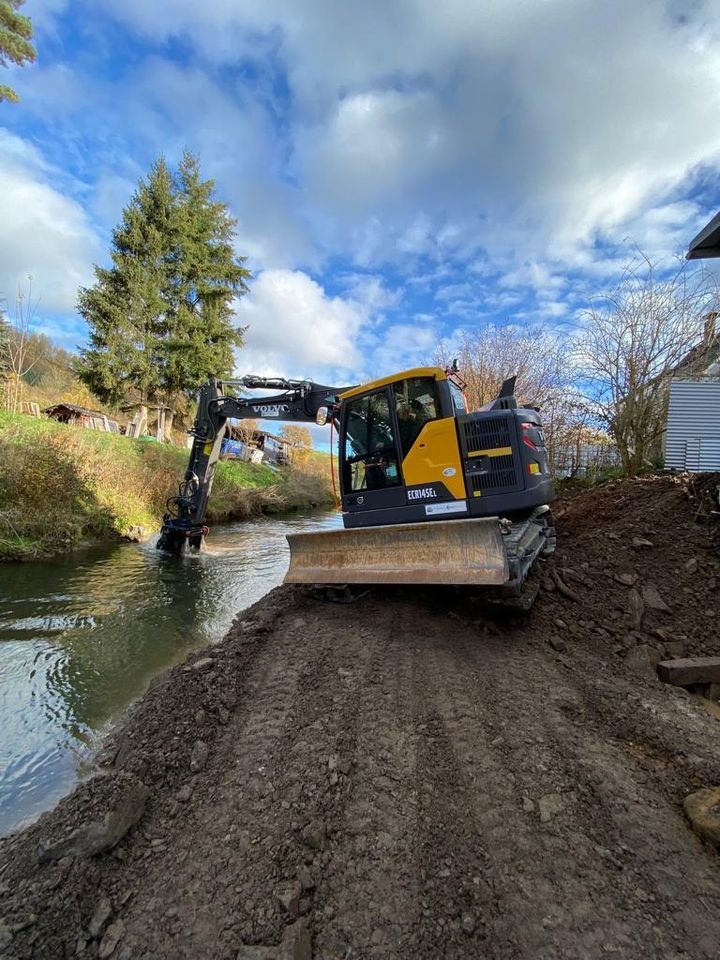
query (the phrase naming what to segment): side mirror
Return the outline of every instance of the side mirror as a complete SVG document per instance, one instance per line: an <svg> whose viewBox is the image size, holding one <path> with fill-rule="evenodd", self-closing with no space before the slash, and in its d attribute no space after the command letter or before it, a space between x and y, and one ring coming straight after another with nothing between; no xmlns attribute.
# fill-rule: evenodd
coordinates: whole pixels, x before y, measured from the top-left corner
<svg viewBox="0 0 720 960"><path fill-rule="evenodd" d="M322 426L326 424L328 420L328 407L322 406L318 408L316 416L316 424Z"/></svg>

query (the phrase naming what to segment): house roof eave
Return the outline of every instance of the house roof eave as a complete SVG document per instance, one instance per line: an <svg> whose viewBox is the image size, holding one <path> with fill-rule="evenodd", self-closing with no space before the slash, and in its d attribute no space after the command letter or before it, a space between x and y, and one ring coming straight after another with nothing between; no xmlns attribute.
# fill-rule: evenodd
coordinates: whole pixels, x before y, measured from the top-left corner
<svg viewBox="0 0 720 960"><path fill-rule="evenodd" d="M686 257L688 260L708 258L716 258L720 257L720 211L697 235L690 243Z"/></svg>

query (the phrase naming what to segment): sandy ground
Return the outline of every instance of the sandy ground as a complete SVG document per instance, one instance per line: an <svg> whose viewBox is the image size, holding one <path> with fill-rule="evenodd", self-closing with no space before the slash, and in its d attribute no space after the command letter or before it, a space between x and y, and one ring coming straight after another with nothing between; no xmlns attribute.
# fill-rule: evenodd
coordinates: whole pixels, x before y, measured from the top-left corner
<svg viewBox="0 0 720 960"><path fill-rule="evenodd" d="M322 603L298 588L281 588L239 618L225 640L159 677L105 746L102 771L25 832L0 842L0 958L228 958L232 960L362 960L366 958L717 958L720 953L720 858L691 831L682 809L683 797L700 787L720 785L719 719L701 699L656 681L653 664L663 656L718 653L716 596L720 567L709 527L692 522L708 503L681 483L665 478L616 484L563 502L558 509L559 555L540 572L544 588L529 617L490 611L466 592L385 590L348 605ZM86 855L109 841L123 834L113 849ZM115 811L91 836L86 827ZM656 593L669 607L656 609Z"/></svg>

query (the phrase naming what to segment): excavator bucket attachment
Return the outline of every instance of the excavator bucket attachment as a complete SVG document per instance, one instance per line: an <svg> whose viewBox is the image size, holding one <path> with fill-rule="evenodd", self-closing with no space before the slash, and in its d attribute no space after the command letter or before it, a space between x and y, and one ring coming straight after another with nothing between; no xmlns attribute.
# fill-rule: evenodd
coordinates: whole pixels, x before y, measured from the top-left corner
<svg viewBox="0 0 720 960"><path fill-rule="evenodd" d="M290 550L290 566L284 582L311 584L424 584L501 585L508 580L508 561L497 517L440 522L432 522L347 529L325 532L288 535Z"/></svg>

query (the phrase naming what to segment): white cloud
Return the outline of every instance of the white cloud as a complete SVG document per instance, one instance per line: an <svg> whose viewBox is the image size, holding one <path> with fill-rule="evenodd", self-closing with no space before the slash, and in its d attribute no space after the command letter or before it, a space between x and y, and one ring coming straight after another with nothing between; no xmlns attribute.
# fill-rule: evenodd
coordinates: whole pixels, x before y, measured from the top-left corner
<svg viewBox="0 0 720 960"><path fill-rule="evenodd" d="M328 296L319 284L303 272L272 268L263 272L253 282L250 293L240 301L237 312L239 323L250 326L246 336L246 346L238 353L237 364L240 372L301 378L306 377L323 382L323 377L339 372L345 375L359 368L362 362L356 343L359 332L368 319L368 312L359 302Z"/></svg>
<svg viewBox="0 0 720 960"><path fill-rule="evenodd" d="M31 8L21 12L25 15L30 15L36 32L52 32L54 26L55 18L67 8L69 0L32 0L32 4Z"/></svg>
<svg viewBox="0 0 720 960"><path fill-rule="evenodd" d="M12 304L19 285L26 286L28 276L32 275L34 296L41 297L41 312L74 312L78 287L92 281L92 265L99 255L98 239L85 211L77 202L60 192L51 185L57 178L33 145L0 129L0 251L0 293Z"/></svg>
<svg viewBox="0 0 720 960"><path fill-rule="evenodd" d="M136 124L172 152L190 116L193 134L182 134L198 145L238 216L245 249L259 266L321 268L324 256L350 256L361 266L376 268L385 262L407 266L417 259L472 258L482 248L506 269L534 258L575 264L598 236L615 243L637 228L657 248L660 233L642 220L649 210L675 203L673 193L698 166L720 164L720 129L716 121L720 97L720 0L698 0L691 5L653 0L554 0L548 3L409 0L371 0L361 5L325 0L265 0L174 0L170 17L166 5L139 0L91 0L132 29L159 42L176 37L191 42L197 66L187 69L157 59L132 72L123 86ZM223 92L208 76L217 66L251 64L253 80ZM268 76L276 67L290 94L280 98ZM679 209L672 235L686 236ZM42 0L50 10L62 0Z"/></svg>
<svg viewBox="0 0 720 960"><path fill-rule="evenodd" d="M472 285L466 282L461 283L454 283L439 287L435 293L435 299L442 301L453 301L459 298L468 297L472 296L474 291Z"/></svg>
<svg viewBox="0 0 720 960"><path fill-rule="evenodd" d="M216 180L218 197L227 202L238 221L237 234L238 253L249 257L253 269L302 266L316 267L318 260L309 227L300 210L300 191L283 178L283 159L286 147L261 103L247 91L223 89L209 73L200 68L183 66L151 57L131 79L126 121L154 154L164 152L172 162L178 161L182 150L188 147L200 153L203 174ZM188 118L192 118L192 129L188 129Z"/></svg>
<svg viewBox="0 0 720 960"><path fill-rule="evenodd" d="M310 131L307 144L300 140L300 154L316 203L353 215L372 217L386 243L375 252L393 260L401 250L427 254L441 236L448 252L467 252L478 242L493 254L568 257L598 231L622 238L628 224L650 205L660 202L700 163L716 164L720 155L720 130L715 122L720 94L720 49L709 29L702 47L695 43L698 27L673 23L664 6L656 3L562 3L530 5L515 2L485 10L479 20L465 4L467 35L455 32L452 44L441 24L437 24L441 50L452 53L457 77L450 92L445 83L449 63L438 61L437 43L420 50L417 21L404 24L417 41L416 71L425 71L433 90L348 93ZM402 69L403 53L390 57L388 68Z"/></svg>
<svg viewBox="0 0 720 960"><path fill-rule="evenodd" d="M436 325L429 320L421 324L413 323L402 323L392 324L379 331L375 335L366 337L364 342L367 356L363 380L389 375L404 369L432 364L434 354L440 339Z"/></svg>
<svg viewBox="0 0 720 960"><path fill-rule="evenodd" d="M425 188L434 171L441 166L446 146L440 107L435 98L424 92L403 93L389 90L350 95L338 101L331 114L317 125L303 130L297 140L298 162L308 189L339 213L354 215L382 206L385 211L403 205L408 193Z"/></svg>
<svg viewBox="0 0 720 960"><path fill-rule="evenodd" d="M398 306L402 297L402 291L398 289L390 289L386 284L382 276L364 273L352 273L344 275L339 278L345 287L348 298L362 305L363 312L370 318L371 322L376 323L384 318L385 312Z"/></svg>
<svg viewBox="0 0 720 960"><path fill-rule="evenodd" d="M368 280L350 283L342 297L331 296L307 274L353 266L373 276L390 263L418 293L444 285L444 311L471 322L485 309L508 313L530 298L530 307L556 318L572 303L578 274L596 283L613 277L632 254L632 240L655 257L682 248L710 213L689 197L698 172L720 169L720 0L633 0L560 0L482 4L472 0L369 0L363 5L324 0L204 0L174 0L171 6L139 0L84 0L88 9L101 10L158 43L179 37L192 52L184 65L156 56L135 61L124 76L90 85L62 65L28 72L27 106L52 127L53 118L89 102L102 159L89 155L98 187L88 207L105 220L115 218L124 189L143 172L132 165L161 148L173 162L185 144L200 151L204 172L218 180L218 193L238 218L238 252L248 254L257 277L239 312L252 326L245 358L269 373L351 372L381 365L388 352L378 336L388 314L399 307L398 294ZM82 211L36 166L29 178L75 212L75 243L82 234ZM413 332L395 319L385 341L405 356L417 355ZM47 23L65 0L35 0ZM83 143L74 141L76 123L65 126L66 147L81 155ZM130 128L137 151L124 149Z"/></svg>

